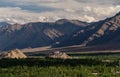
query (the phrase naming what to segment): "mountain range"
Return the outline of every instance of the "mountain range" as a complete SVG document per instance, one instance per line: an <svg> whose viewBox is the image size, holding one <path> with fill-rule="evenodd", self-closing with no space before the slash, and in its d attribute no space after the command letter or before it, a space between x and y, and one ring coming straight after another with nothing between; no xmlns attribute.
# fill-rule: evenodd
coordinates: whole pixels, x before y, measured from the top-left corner
<svg viewBox="0 0 120 77"><path fill-rule="evenodd" d="M54 48L58 47L62 47L75 45L79 45L83 47L92 46L109 46L107 45L113 46L113 47L117 45L118 47L116 48L120 48L120 34L119 36L120 30L120 12L118 13L112 17L97 22L93 22L89 23L80 21L79 20L75 20L61 19L55 22L32 22L24 24L16 24L12 25L8 23L2 22L0 24L0 49L1 51L13 49L17 48L21 49L26 48L34 48L39 47L50 46Z"/></svg>

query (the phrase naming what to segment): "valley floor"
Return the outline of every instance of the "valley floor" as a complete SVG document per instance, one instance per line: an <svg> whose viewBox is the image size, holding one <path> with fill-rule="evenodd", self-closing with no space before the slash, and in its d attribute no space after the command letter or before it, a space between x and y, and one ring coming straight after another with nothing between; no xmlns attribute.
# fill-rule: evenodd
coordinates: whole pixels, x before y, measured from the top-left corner
<svg viewBox="0 0 120 77"><path fill-rule="evenodd" d="M118 55L111 56L111 55L104 55L99 56L79 56L79 58L69 59L53 59L37 58L19 59L1 59L0 62L0 77L119 77L120 75L120 56Z"/></svg>

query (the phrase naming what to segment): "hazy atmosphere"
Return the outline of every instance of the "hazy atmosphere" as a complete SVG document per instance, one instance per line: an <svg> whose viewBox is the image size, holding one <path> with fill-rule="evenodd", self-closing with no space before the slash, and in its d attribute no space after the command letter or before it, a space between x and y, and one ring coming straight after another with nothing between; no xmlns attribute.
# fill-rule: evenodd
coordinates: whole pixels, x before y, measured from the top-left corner
<svg viewBox="0 0 120 77"><path fill-rule="evenodd" d="M104 18L112 16L115 14L120 11L120 0L0 0L0 20L1 22L6 21L12 23L25 23L29 22L44 21L53 21L64 18L71 19L78 19L84 21L90 22L97 21L102 19L106 19Z"/></svg>

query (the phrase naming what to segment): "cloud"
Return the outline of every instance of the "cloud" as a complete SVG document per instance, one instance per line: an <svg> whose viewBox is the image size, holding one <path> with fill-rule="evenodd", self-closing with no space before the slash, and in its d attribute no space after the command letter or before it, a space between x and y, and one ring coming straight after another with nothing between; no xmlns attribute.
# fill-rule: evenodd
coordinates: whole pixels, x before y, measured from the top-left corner
<svg viewBox="0 0 120 77"><path fill-rule="evenodd" d="M90 16L84 15L84 19L85 19L89 22L96 21L96 19L95 18Z"/></svg>
<svg viewBox="0 0 120 77"><path fill-rule="evenodd" d="M87 16L92 16L93 17L97 20L105 19L105 18L113 16L115 14L120 11L120 5L117 5L115 6L101 7L94 7L94 8L90 6L87 6L83 8L83 13L89 15Z"/></svg>
<svg viewBox="0 0 120 77"><path fill-rule="evenodd" d="M111 5L120 5L120 0L76 0L77 2L82 3L88 5L96 6L96 5L100 6L99 5L105 6L108 5L106 6Z"/></svg>
<svg viewBox="0 0 120 77"><path fill-rule="evenodd" d="M3 21L11 22L20 23L24 23L29 21L33 22L31 21L35 21L39 20L37 19L39 15L38 13L31 13L27 11L23 10L22 9L18 7L13 7L15 8L11 7L4 7L6 8L2 7L0 9L0 20Z"/></svg>
<svg viewBox="0 0 120 77"><path fill-rule="evenodd" d="M12 22L23 23L39 21L53 21L57 20L61 18L74 19L78 19L80 20L89 22L96 21L103 19L105 19L107 17L113 16L115 14L120 11L120 0L0 0L0 21L7 21Z"/></svg>

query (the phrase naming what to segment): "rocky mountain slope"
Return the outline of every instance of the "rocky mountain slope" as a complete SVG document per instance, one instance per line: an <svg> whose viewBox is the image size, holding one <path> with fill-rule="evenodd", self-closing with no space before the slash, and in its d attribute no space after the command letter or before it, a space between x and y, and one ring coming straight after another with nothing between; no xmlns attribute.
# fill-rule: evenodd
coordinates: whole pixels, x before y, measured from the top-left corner
<svg viewBox="0 0 120 77"><path fill-rule="evenodd" d="M87 45L93 45L108 44L114 44L118 43L119 45L120 41L120 33L119 35L120 31L120 12L113 17L107 19L103 21L103 23L100 27L95 33L90 36L86 42Z"/></svg>
<svg viewBox="0 0 120 77"><path fill-rule="evenodd" d="M112 45L117 44L117 46L120 42L120 34L119 36L120 30L120 12L118 13L114 16L110 18L108 18L104 20L98 21L100 22L95 22L90 24L82 30L80 30L74 33L69 39L65 40L59 44L54 45L53 47L69 46L74 45L88 46L95 45L95 46L98 45Z"/></svg>
<svg viewBox="0 0 120 77"><path fill-rule="evenodd" d="M7 50L17 48L21 49L24 48L32 47L33 48L38 47L49 46L60 42L66 39L67 39L76 31L83 29L88 23L79 21L77 20L72 20L62 19L60 20L59 20L55 22L50 22L52 23L47 22L41 23L43 22L34 22L21 25L22 24L7 25L1 26L0 29L0 49L3 50Z"/></svg>
<svg viewBox="0 0 120 77"><path fill-rule="evenodd" d="M120 34L119 36L120 30L120 12L115 15L115 16L108 18L107 19L96 22L89 23L83 22L76 20L72 20L62 19L55 22L33 22L21 25L22 24L15 24L13 25L7 24L3 26L0 26L0 50L7 50L17 48L21 49L26 48L33 48L46 46L59 47L77 45L86 46L90 46L95 45L93 46L100 45L111 45L110 47L115 44L117 44L119 47L120 39Z"/></svg>

